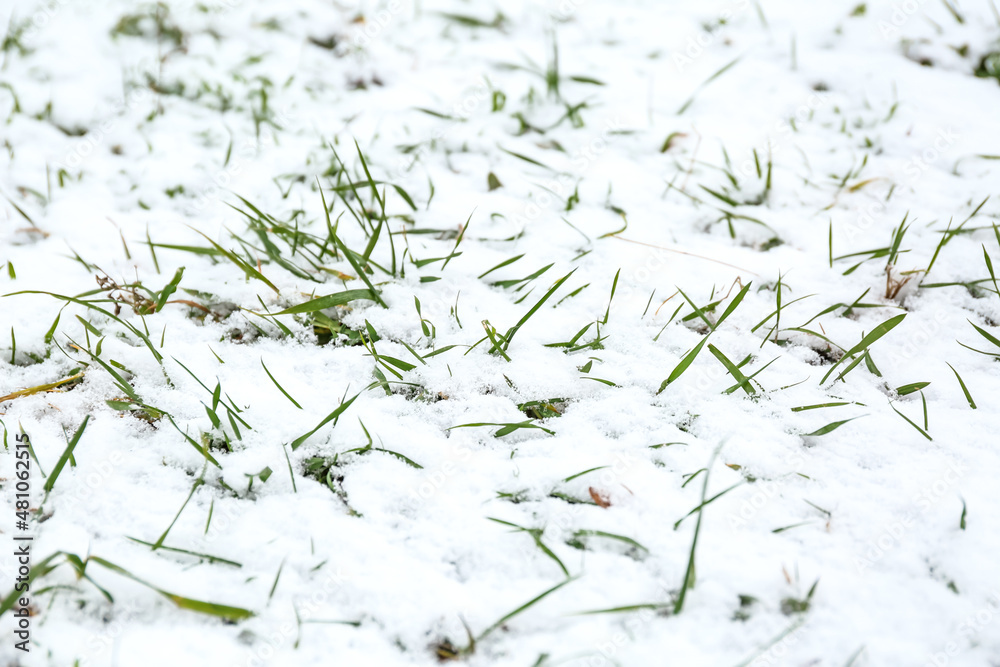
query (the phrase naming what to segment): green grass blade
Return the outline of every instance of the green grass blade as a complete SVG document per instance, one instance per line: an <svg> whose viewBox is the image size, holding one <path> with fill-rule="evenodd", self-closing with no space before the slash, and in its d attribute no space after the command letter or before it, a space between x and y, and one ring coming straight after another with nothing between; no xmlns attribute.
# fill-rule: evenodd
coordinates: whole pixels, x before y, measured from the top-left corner
<svg viewBox="0 0 1000 667"><path fill-rule="evenodd" d="M376 301L377 297L373 292L367 289L348 290L316 298L298 305L287 308L271 315L284 315L309 313L347 304L353 301L362 299Z"/></svg>
<svg viewBox="0 0 1000 667"><path fill-rule="evenodd" d="M869 333L856 345L846 352L844 356L835 364L831 368L824 377L820 384L825 383L830 374L847 358L869 347L886 334L902 322L906 318L906 313L904 313L893 317L878 325Z"/></svg>
<svg viewBox="0 0 1000 667"><path fill-rule="evenodd" d="M848 423L867 415L860 415L860 416L845 420L833 422L814 431L803 435L804 436L814 436L816 437L825 435Z"/></svg>
<svg viewBox="0 0 1000 667"><path fill-rule="evenodd" d="M966 385L961 377L955 369L954 369L949 362L947 365L949 366L955 375L959 383L967 401L972 409L977 409L977 406L970 393Z"/></svg>
<svg viewBox="0 0 1000 667"><path fill-rule="evenodd" d="M63 453L60 457L43 487L46 493L51 492L63 468L68 460L72 457L73 451L81 438L90 418L89 413L83 421L72 437Z"/></svg>
<svg viewBox="0 0 1000 667"><path fill-rule="evenodd" d="M293 405L299 409L303 409L301 405L282 387L274 377L272 373L269 371L261 358L261 364L265 371L268 376L279 390L280 390L282 394L286 396Z"/></svg>
<svg viewBox="0 0 1000 667"><path fill-rule="evenodd" d="M668 377L661 385L656 394L662 393L666 387L678 379L694 361L702 349L708 341L708 336L706 336L691 350L684 356Z"/></svg>
<svg viewBox="0 0 1000 667"><path fill-rule="evenodd" d="M566 580L550 588L502 617L476 637L476 642L481 641L509 620L513 618L526 610L549 595L575 580L575 577Z"/></svg>
<svg viewBox="0 0 1000 667"><path fill-rule="evenodd" d="M743 389L749 395L754 395L756 392L749 380L732 361L727 358L720 350L713 345L709 344L708 347L710 352L725 366L727 370L739 384L738 387Z"/></svg>
<svg viewBox="0 0 1000 667"><path fill-rule="evenodd" d="M326 417L314 428L293 441L290 446L293 452L321 428L332 420L336 425L336 421L342 413L346 411L350 406L360 395L360 393L342 403Z"/></svg>
<svg viewBox="0 0 1000 667"><path fill-rule="evenodd" d="M509 330L505 336L504 350L508 349L511 341L516 333L559 288L567 280L575 273L576 269L572 271L556 281L550 289L546 293L519 321L516 325Z"/></svg>

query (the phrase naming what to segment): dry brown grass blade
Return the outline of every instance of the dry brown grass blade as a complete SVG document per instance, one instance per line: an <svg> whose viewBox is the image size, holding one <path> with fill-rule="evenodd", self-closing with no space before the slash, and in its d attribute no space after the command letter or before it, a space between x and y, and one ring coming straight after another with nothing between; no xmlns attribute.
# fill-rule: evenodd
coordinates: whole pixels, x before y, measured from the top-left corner
<svg viewBox="0 0 1000 667"><path fill-rule="evenodd" d="M53 383L46 384L20 390L4 396L0 397L0 403L18 398L52 390L62 385L81 379L84 375L84 371L81 371L76 374Z"/></svg>

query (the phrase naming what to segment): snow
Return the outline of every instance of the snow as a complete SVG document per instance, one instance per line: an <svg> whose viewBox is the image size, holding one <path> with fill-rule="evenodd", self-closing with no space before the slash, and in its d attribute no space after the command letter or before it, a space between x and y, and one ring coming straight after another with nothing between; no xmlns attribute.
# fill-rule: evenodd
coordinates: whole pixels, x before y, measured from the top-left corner
<svg viewBox="0 0 1000 667"><path fill-rule="evenodd" d="M331 3L314 0L166 0L158 39L153 4L24 0L0 5L0 18L28 52L9 47L0 59L0 336L12 329L17 347L0 341L0 397L87 370L81 383L0 402L4 517L0 593L14 586L14 436L24 430L33 442L32 563L57 552L107 559L133 578L89 560L84 580L67 561L32 584L31 652L16 651L12 612L0 615L0 663L14 665L434 665L436 644L465 645L505 615L561 582L570 581L478 641L469 665L1000 665L1000 530L997 349L972 326L1000 337L1000 302L983 253L998 261L998 79L972 76L983 55L1000 50L1000 20L989 2L949 3L587 1L472 3L449 0ZM391 186L385 194L399 274L392 276L386 230L374 250L372 279L389 308L362 299L326 312L354 331L377 331L376 353L415 367L377 365L371 351L344 338L322 346L304 316L276 315L290 335L259 315L362 285L350 263L325 256L322 273L285 248L285 256L320 282L300 277L237 241L264 247L237 210L244 202L322 239L328 234L317 182L336 217L348 209L333 190L342 159L352 180L366 184L355 140L375 180L398 185L414 198L414 211ZM146 334L163 361L119 321L33 291L96 298L95 274L159 291L182 266L178 298L214 308L218 319L178 303L141 318L125 305L118 317ZM683 375L660 391L663 382L709 331L678 289L717 322L748 283L743 300L707 341L754 380L750 397L706 346ZM901 313L906 318L868 348L878 377L863 360L839 382L835 355ZM573 273L515 335L503 356L490 354L481 321L506 334L558 279ZM909 226L891 276L907 283L887 297L886 256L835 258L887 246L904 217ZM169 415L146 420L106 403L125 399L114 378L92 355L122 374L141 401ZM210 246L204 237L253 261L275 290L228 261L163 246ZM254 612L236 623L181 607L155 590ZM495 438L501 425L530 419L517 405L555 399L562 414ZM368 237L347 211L336 228L346 246L363 253ZM47 497L42 486L87 415L83 435ZM217 468L183 436L232 440L232 452L211 449ZM699 521L694 585L674 614ZM289 445L357 394L353 404L292 451ZM315 460L335 457L330 486L307 474ZM559 94L545 88L554 42L558 48ZM241 566L151 547L171 525L163 546L214 556ZM592 324L577 342L602 344L569 353L558 346ZM500 27L463 25L454 14L491 21L501 12ZM648 603L662 606L601 615L584 612ZM760 204L741 204L761 194L770 158L772 189ZM137 13L139 35L111 34ZM780 278L782 306L777 344L773 317ZM505 288L492 283L523 279L552 263L538 278ZM219 382L218 428L207 415ZM965 227L935 254L945 228ZM900 397L895 389L918 382L928 386ZM238 440L226 410L245 421ZM376 367L392 385L388 395L376 382ZM740 200L734 208L706 190Z"/></svg>

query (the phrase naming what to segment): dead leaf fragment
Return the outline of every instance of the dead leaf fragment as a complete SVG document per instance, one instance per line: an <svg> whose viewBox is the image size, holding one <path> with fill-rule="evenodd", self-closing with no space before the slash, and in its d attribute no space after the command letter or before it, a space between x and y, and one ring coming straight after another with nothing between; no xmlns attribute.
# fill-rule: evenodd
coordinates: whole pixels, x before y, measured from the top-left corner
<svg viewBox="0 0 1000 667"><path fill-rule="evenodd" d="M606 495L598 491L593 487L589 487L588 490L591 497L597 505L603 508L606 508L612 506Z"/></svg>

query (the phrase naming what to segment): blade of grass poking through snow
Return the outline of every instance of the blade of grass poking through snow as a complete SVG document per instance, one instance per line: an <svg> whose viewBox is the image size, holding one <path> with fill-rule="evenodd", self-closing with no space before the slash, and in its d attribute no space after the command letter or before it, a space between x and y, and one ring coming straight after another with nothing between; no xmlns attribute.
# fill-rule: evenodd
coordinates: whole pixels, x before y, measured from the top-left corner
<svg viewBox="0 0 1000 667"><path fill-rule="evenodd" d="M166 529L152 546L152 550L154 551L160 548L176 522L199 487L204 484L203 478L199 477L193 484L191 489L188 495L173 519Z"/></svg>
<svg viewBox="0 0 1000 667"><path fill-rule="evenodd" d="M825 435L850 422L868 415L861 415L856 417L844 420L833 422L814 431L803 435L804 436L812 436L816 437Z"/></svg>
<svg viewBox="0 0 1000 667"><path fill-rule="evenodd" d="M700 92L713 81L721 76L734 66L741 60L742 56L740 56L730 62L717 71L696 88L689 99L680 107L676 113L678 116L683 115L688 108L693 104L698 93Z"/></svg>
<svg viewBox="0 0 1000 667"><path fill-rule="evenodd" d="M890 400L889 405L893 411L902 418L921 434L925 438L930 441L933 441L933 438L923 429L896 408Z"/></svg>
<svg viewBox="0 0 1000 667"><path fill-rule="evenodd" d="M714 325L709 324L711 330L697 345L684 356L668 377L661 385L656 393L662 393L669 385L675 381L689 368L708 341L710 336L738 307L751 287L752 281L741 289ZM697 312L702 312L693 303L688 300Z"/></svg>
<svg viewBox="0 0 1000 667"><path fill-rule="evenodd" d="M755 378L758 375L768 368L772 364L777 361L780 357L776 357L765 364L756 371L747 377L747 380L752 382ZM741 387L741 382L726 389L723 393L727 395L733 393ZM736 364L737 370L750 361L751 357L749 354L745 359L738 364ZM760 384L758 381L758 387Z"/></svg>
<svg viewBox="0 0 1000 667"><path fill-rule="evenodd" d="M599 530L582 529L573 532L572 540L577 540L588 537L601 537L618 541L644 551L648 553L650 551L646 547L629 537L603 531Z"/></svg>
<svg viewBox="0 0 1000 667"><path fill-rule="evenodd" d="M613 282L609 299L605 314L603 319L601 322L606 325L608 323L610 312L610 310L618 283L621 269L619 268L615 275Z"/></svg>
<svg viewBox="0 0 1000 667"><path fill-rule="evenodd" d="M942 4L944 4L949 13L953 16L957 23L961 24L965 24L965 19L963 15L953 6L949 0L942 0Z"/></svg>
<svg viewBox="0 0 1000 667"><path fill-rule="evenodd" d="M1000 348L1000 340L975 324L968 320L976 330L979 333L989 342L999 348ZM965 348L984 355L993 357L1000 360L1000 354L983 351L973 348L964 344L959 341L960 345Z"/></svg>
<svg viewBox="0 0 1000 667"><path fill-rule="evenodd" d="M688 590L693 589L695 584L695 560L696 550L702 524L711 467L723 446L724 442L715 448L709 462L706 467L701 495L701 502L697 510L698 516L694 530L686 569L680 592L674 604L673 611L675 615L680 613L683 609Z"/></svg>
<svg viewBox="0 0 1000 667"><path fill-rule="evenodd" d="M457 428L477 427L488 426L497 426L502 427L494 433L494 437L502 437L520 429L536 429L541 430L551 435L555 435L555 432L538 425L531 423L529 419L524 421L516 423L493 423L489 422L464 424L451 427L445 430L451 430Z"/></svg>
<svg viewBox="0 0 1000 667"><path fill-rule="evenodd" d="M740 304L749 290L753 282L750 282L740 290L740 291L734 298L712 328L713 331L723 324L726 319L733 313Z"/></svg>
<svg viewBox="0 0 1000 667"><path fill-rule="evenodd" d="M749 395L754 395L756 392L749 380L732 361L727 358L720 350L713 345L708 345L709 350L723 365L727 370L738 382L738 387L743 389Z"/></svg>
<svg viewBox="0 0 1000 667"><path fill-rule="evenodd" d="M474 648L475 642L480 642L510 620L528 609L549 595L575 580L577 577L571 577L550 588L502 617L478 635L472 645Z"/></svg>
<svg viewBox="0 0 1000 667"><path fill-rule="evenodd" d="M161 312L170 296L175 292L183 276L184 271L184 267L179 267L171 280L157 295L155 301L155 312Z"/></svg>
<svg viewBox="0 0 1000 667"><path fill-rule="evenodd" d="M210 563L220 563L233 566L238 568L242 568L242 564L238 562L207 554L173 547L161 546L160 550L188 555L208 561ZM154 547L154 544L130 536L126 536L130 541L150 547Z"/></svg>
<svg viewBox="0 0 1000 667"><path fill-rule="evenodd" d="M828 378L839 365L846 359L868 348L903 321L907 315L905 313L893 317L878 325L857 344L845 353L830 369L822 379L821 384L826 382Z"/></svg>
<svg viewBox="0 0 1000 667"><path fill-rule="evenodd" d="M692 364L708 341L708 334L697 345L684 356L671 373L661 384L660 388L658 389L657 394L662 393L668 386L679 378L687 369Z"/></svg>
<svg viewBox="0 0 1000 667"><path fill-rule="evenodd" d="M380 207L384 216L385 204L384 199L379 196L377 186L373 178L372 177L363 154L357 141L354 141L358 155L367 179L374 196Z"/></svg>
<svg viewBox="0 0 1000 667"><path fill-rule="evenodd" d="M900 396L904 396L919 391L925 387L929 386L930 382L917 382L901 386L896 388L896 393Z"/></svg>
<svg viewBox="0 0 1000 667"><path fill-rule="evenodd" d="M320 297L311 300L283 310L270 315L285 315L309 313L344 305L356 300L366 300L377 301L377 297L372 291L365 289L348 290Z"/></svg>
<svg viewBox="0 0 1000 667"><path fill-rule="evenodd" d="M701 319L707 325L710 330L714 328L714 324L708 318L706 313L713 311L721 300L709 304L704 307L699 307L678 287L678 291L691 307L693 312L681 319L684 321L688 321L692 320L696 317Z"/></svg>
<svg viewBox="0 0 1000 667"><path fill-rule="evenodd" d="M51 474L46 481L43 488L47 494L51 492L63 468L73 455L73 451L81 438L91 416L87 415L68 443L66 448L53 469Z"/></svg>
<svg viewBox="0 0 1000 667"><path fill-rule="evenodd" d="M179 426L174 421L171 415L167 414L165 415L179 433L183 436L188 443L192 446L210 462L217 467L221 469L221 465L219 463L208 451L207 447L198 443L185 432L181 430Z"/></svg>
<svg viewBox="0 0 1000 667"><path fill-rule="evenodd" d="M550 171L555 171L554 169L532 158L506 149L498 144L498 148L502 151L514 157L529 163L543 168Z"/></svg>
<svg viewBox="0 0 1000 667"><path fill-rule="evenodd" d="M268 605L273 597L273 596L276 591L286 559L283 559L278 569L272 586L269 593L268 598Z"/></svg>
<svg viewBox="0 0 1000 667"><path fill-rule="evenodd" d="M491 517L487 517L488 520L514 528L516 532L525 532L532 538L537 548L556 563L566 577L570 576L568 569L558 557L549 547L542 542L543 529L539 528L528 528L503 520Z"/></svg>
<svg viewBox="0 0 1000 667"><path fill-rule="evenodd" d="M256 615L252 611L242 608L197 600L177 595L161 589L138 577L121 567L111 562L96 556L89 556L83 563L94 562L142 585L147 587L173 602L177 607L221 618L228 621L235 622L247 619Z"/></svg>
<svg viewBox="0 0 1000 667"><path fill-rule="evenodd" d="M360 393L347 400L342 402L339 406L328 415L314 428L293 441L290 446L293 452L321 428L332 420L335 426L340 415L347 410L350 406L360 395Z"/></svg>
<svg viewBox="0 0 1000 667"><path fill-rule="evenodd" d="M588 469L578 473L572 475L562 480L565 483L594 471L608 468L611 467L606 465L604 466L600 466Z"/></svg>
<svg viewBox="0 0 1000 667"><path fill-rule="evenodd" d="M829 402L831 403L818 404L805 406L795 407L790 410L793 412L797 412L832 407L838 407L852 404L852 402Z"/></svg>
<svg viewBox="0 0 1000 667"><path fill-rule="evenodd" d="M984 245L983 246L983 251L985 260L991 280L992 280L996 292L1000 297L1000 288L997 283L992 262L990 257Z"/></svg>
<svg viewBox="0 0 1000 667"><path fill-rule="evenodd" d="M955 375L959 383L967 401L971 409L977 409L977 406L970 393L966 385L961 377L951 364L946 362L951 369Z"/></svg>
<svg viewBox="0 0 1000 667"><path fill-rule="evenodd" d="M478 276L479 279L481 279L493 272L503 267L511 264L515 262L524 257L524 253L510 258L501 262Z"/></svg>
<svg viewBox="0 0 1000 667"><path fill-rule="evenodd" d="M281 386L268 369L261 358L261 364L268 376L275 385L288 400L299 409L303 409L301 405Z"/></svg>
<svg viewBox="0 0 1000 667"><path fill-rule="evenodd" d="M517 332L535 313L562 285L567 280L575 273L576 269L572 271L556 281L553 285L539 301L508 331L504 337L505 341L503 345L503 351L507 350L514 336Z"/></svg>
<svg viewBox="0 0 1000 667"><path fill-rule="evenodd" d="M239 257L231 251L227 250L200 231L192 227L190 228L203 237L221 254L243 271L247 278L253 278L259 280L264 283L276 293L280 293L279 289L258 270Z"/></svg>
<svg viewBox="0 0 1000 667"><path fill-rule="evenodd" d="M382 300L378 292L358 261L356 254L347 247L335 232L331 230L335 244L340 248L357 274L367 286L371 294L371 298L380 305L387 308L387 304Z"/></svg>
<svg viewBox="0 0 1000 667"><path fill-rule="evenodd" d="M674 523L674 530L678 529L685 519L692 515L696 512L700 512L702 509L730 491L744 484L744 481L740 481L718 493L706 500L703 498L701 503L694 508ZM707 469L703 469L706 474L707 479ZM693 476L688 481L694 478Z"/></svg>

